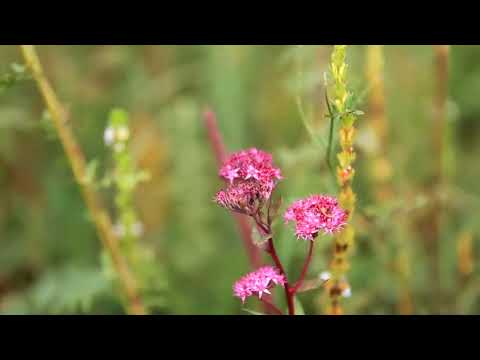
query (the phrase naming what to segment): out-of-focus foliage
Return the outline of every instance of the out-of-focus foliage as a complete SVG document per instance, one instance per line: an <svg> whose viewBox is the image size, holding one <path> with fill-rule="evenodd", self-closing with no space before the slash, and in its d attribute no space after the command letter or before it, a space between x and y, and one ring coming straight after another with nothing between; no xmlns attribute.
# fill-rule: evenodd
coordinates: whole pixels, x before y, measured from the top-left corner
<svg viewBox="0 0 480 360"><path fill-rule="evenodd" d="M326 115L324 73L328 68L331 46L39 46L38 50L47 74L68 111L68 120L88 160L105 169L111 162L111 152L103 143L110 110L118 105L130 114L130 153L138 168L151 174L148 182L141 182L135 190L135 209L145 228L140 242L153 252L151 267L157 268L163 292L148 305L156 313L181 314L248 314L232 295L232 283L250 269L233 217L211 201L221 183L201 118L202 110L209 104L216 112L225 143L231 151L253 146L272 152L285 178L277 188L283 199L280 215L292 200L314 193L336 193L338 189L325 161L330 125ZM369 129L368 97L370 90L365 74L366 46L349 46L347 55L351 90L355 95L356 107L366 113L358 119L356 174L353 186L358 199L354 223L357 233L349 279L353 295L344 301L346 313L388 314L395 313L478 313L480 289L478 261L480 196L478 176L480 102L476 99L480 77L480 46L451 46L450 75L445 151L445 185L434 191L432 181L435 155L432 144L435 77L434 53L431 46L384 46L384 74L388 141L384 153L392 165L391 196L382 200L377 197L369 154L375 141ZM120 298L102 270L100 244L65 157L34 84L23 71L19 50L13 46L0 46L0 312L5 313L123 313ZM293 279L297 277L307 248L279 218L274 225L279 253ZM310 274L311 279L327 269L332 253L332 238L319 238ZM324 293L318 290L297 295L307 315L321 312ZM430 245L431 215L438 210L434 195L443 199L437 254ZM110 212L115 215L114 191L101 191ZM256 314L255 300L250 300L244 307ZM283 304L282 294L277 289L278 304ZM437 263L440 277L433 275ZM337 153L338 139L333 144Z"/></svg>

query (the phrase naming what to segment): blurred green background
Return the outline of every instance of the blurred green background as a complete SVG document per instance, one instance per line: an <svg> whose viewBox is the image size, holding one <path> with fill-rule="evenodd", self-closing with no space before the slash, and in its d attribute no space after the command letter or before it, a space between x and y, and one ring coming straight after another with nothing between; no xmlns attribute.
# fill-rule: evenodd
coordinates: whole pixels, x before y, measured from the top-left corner
<svg viewBox="0 0 480 360"><path fill-rule="evenodd" d="M69 121L88 160L96 159L107 169L112 160L102 140L110 109L121 106L130 113L132 134L131 151L139 168L150 171L151 179L136 191L136 205L145 229L142 243L155 251L154 264L163 287L153 306L155 314L244 314L240 301L232 296L232 283L251 269L232 216L212 202L213 195L222 186L201 117L206 105L216 110L221 131L230 151L254 146L272 153L285 178L277 188L284 200L282 209L295 199L314 193L336 193L336 187L325 164L325 144L329 124L325 118L324 79L332 46L37 46L38 54L59 97L70 113ZM368 105L372 89L367 77L368 46L348 47L349 82L364 115L358 120L357 157L354 189L359 200L355 215L356 245L348 275L353 295L344 301L346 314L467 314L480 312L480 282L477 263L479 237L478 212L480 204L479 178L480 86L480 46L454 46L450 47L448 94L442 155L432 144L436 128L434 98L438 81L434 46L384 46L385 120L387 137L378 142ZM33 81L27 79L0 90L0 312L7 314L120 314L124 312L117 292L102 270L100 244L61 146L44 113L44 106ZM292 279L298 276L307 244L294 238L293 230L279 221L275 227L280 254ZM327 269L332 252L330 238L319 240L309 278ZM323 314L324 292L320 289L298 296L308 314ZM8 72L11 63L23 64L16 46L0 46L0 75ZM443 183L439 184L435 176L437 158L442 157ZM114 216L112 194L106 191L101 193ZM309 117L303 121L296 103L300 98ZM251 299L244 307L255 310L257 300ZM282 304L282 293L276 290L278 304ZM310 137L304 122L315 132ZM435 218L440 220L437 230L433 229Z"/></svg>

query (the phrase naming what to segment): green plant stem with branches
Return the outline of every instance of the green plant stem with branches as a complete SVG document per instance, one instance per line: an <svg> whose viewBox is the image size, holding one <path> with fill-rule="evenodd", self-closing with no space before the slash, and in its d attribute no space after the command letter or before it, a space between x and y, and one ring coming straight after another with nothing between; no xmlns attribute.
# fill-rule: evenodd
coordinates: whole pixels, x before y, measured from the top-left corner
<svg viewBox="0 0 480 360"><path fill-rule="evenodd" d="M113 185L115 189L115 197L114 201L117 212L118 222L118 232L117 236L121 238L127 258L131 254L130 264L137 261L136 257L137 241L140 236L142 227L134 205L134 194L138 184L149 179L149 175L147 172L138 170L135 165L134 160L130 153L129 145L130 131L128 124L128 114L124 111L120 109L113 109L110 115L109 125L106 131L111 131L117 138L113 145L113 173L105 178L104 181L107 185Z"/></svg>
<svg viewBox="0 0 480 360"><path fill-rule="evenodd" d="M138 293L136 280L133 276L125 259L122 255L119 247L118 240L114 233L110 217L104 208L98 195L93 186L86 181L86 163L85 158L71 130L66 123L67 115L48 80L45 75L40 61L33 45L20 45L21 52L26 64L32 75L42 96L64 149L74 175L75 179L81 190L84 200L97 229L99 237L104 247L108 252L112 260L116 272L120 281L121 287L128 303L127 310L129 314L146 314L145 309Z"/></svg>
<svg viewBox="0 0 480 360"><path fill-rule="evenodd" d="M349 222L341 232L335 236L333 259L331 265L331 271L332 277L326 286L330 300L330 305L327 311L328 314L338 315L343 313L340 301L343 291L347 285L345 275L349 268L348 256L353 246L354 238L354 229L351 220L354 212L356 200L356 196L352 189L352 183L355 172L353 166L356 156L353 146L355 134L355 129L354 124L359 113L352 108L352 95L347 88L347 78L346 45L335 45L331 59L331 74L333 78L333 93L332 102L329 106L329 116L340 120L339 141L341 150L337 157L339 162L337 168L337 180L340 187L339 202L342 207L349 213Z"/></svg>
<svg viewBox="0 0 480 360"><path fill-rule="evenodd" d="M122 254L127 260L137 281L140 294L149 312L155 311L153 307L163 305L164 301L162 293L165 287L163 267L155 261L155 254L152 248L140 242L143 234L143 225L135 205L135 194L139 184L150 181L150 173L137 167L135 159L131 152L130 139L129 114L122 109L116 108L110 112L109 121L104 134L106 145L110 148L113 162L113 167L98 184L114 190L115 223L114 228L119 241ZM115 273L110 271L111 267L107 256L104 263L104 268L114 281L116 279Z"/></svg>

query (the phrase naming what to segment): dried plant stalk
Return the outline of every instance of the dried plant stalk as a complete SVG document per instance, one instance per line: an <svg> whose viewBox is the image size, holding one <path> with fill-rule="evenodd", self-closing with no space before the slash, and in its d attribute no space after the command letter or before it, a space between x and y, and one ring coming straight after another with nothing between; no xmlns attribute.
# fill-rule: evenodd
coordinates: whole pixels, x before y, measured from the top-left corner
<svg viewBox="0 0 480 360"><path fill-rule="evenodd" d="M391 180L393 175L392 166L388 158L387 151L389 144L388 120L386 110L384 75L384 47L381 45L368 45L366 55L366 77L369 90L367 126L374 140L374 145L368 155L375 201L378 204L391 201L393 196L393 192ZM398 311L402 314L411 314L413 311L413 303L409 283L408 268L410 263L407 254L408 252L404 251L404 244L397 244L398 250L395 261L398 266L396 268L396 276L398 276L400 285L400 293L398 301ZM382 229L379 235L380 244L384 244L387 239L387 234Z"/></svg>
<svg viewBox="0 0 480 360"><path fill-rule="evenodd" d="M432 142L432 147L434 163L432 191L433 205L431 209L430 220L431 224L429 242L428 246L431 253L432 267L432 280L434 291L436 304L439 306L441 299L440 268L439 247L440 246L441 222L443 211L443 205L439 196L441 191L444 186L444 162L447 108L449 71L449 45L433 45L434 55L434 65L435 75L433 111Z"/></svg>
<svg viewBox="0 0 480 360"><path fill-rule="evenodd" d="M127 311L131 314L145 314L145 310L138 293L136 281L132 275L127 263L121 254L118 245L118 241L113 231L111 220L107 212L102 205L99 197L93 186L86 181L86 163L85 158L71 130L68 126L66 120L66 114L53 89L45 75L41 64L35 49L34 45L20 45L21 51L27 66L30 70L49 112L54 126L58 134L73 172L75 179L79 186L88 209L97 229L101 241L104 247L110 254L122 288L128 302L128 306Z"/></svg>
<svg viewBox="0 0 480 360"><path fill-rule="evenodd" d="M379 202L390 199L392 194L391 187L392 166L387 157L388 141L388 123L386 113L385 97L384 74L384 60L383 47L380 45L370 45L367 49L366 76L369 90L368 105L368 127L375 139L371 153L369 154L371 158L369 162L372 168L371 174L373 178L376 200Z"/></svg>

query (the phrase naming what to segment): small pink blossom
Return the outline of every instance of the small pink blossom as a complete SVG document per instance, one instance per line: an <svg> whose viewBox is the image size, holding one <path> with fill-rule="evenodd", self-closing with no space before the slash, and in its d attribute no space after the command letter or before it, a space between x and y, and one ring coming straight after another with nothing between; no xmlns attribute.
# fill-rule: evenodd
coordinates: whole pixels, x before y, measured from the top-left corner
<svg viewBox="0 0 480 360"><path fill-rule="evenodd" d="M245 179L246 180L253 178L257 180L260 180L260 171L253 166L251 165L249 165L246 172L247 173Z"/></svg>
<svg viewBox="0 0 480 360"><path fill-rule="evenodd" d="M232 169L231 165L227 165L222 168L223 171L222 176L226 179L231 183L237 178L239 177L238 171L239 173L239 168Z"/></svg>
<svg viewBox="0 0 480 360"><path fill-rule="evenodd" d="M337 199L331 196L319 195L314 195L294 202L287 210L284 216L285 222L294 221L296 224L296 237L308 240L314 240L320 231L329 234L335 233L341 230L347 222L348 215L338 204Z"/></svg>
<svg viewBox="0 0 480 360"><path fill-rule="evenodd" d="M261 298L264 293L270 294L269 289L276 285L280 285L283 287L286 281L284 276L275 268L271 266L264 266L253 272L249 273L236 282L233 287L234 295L242 300L242 302L245 302L246 298L250 296L255 295Z"/></svg>
<svg viewBox="0 0 480 360"><path fill-rule="evenodd" d="M219 175L230 182L231 185L237 180L245 180L254 179L262 184L263 191L262 195L265 199L269 198L278 181L282 178L280 169L273 166L272 157L269 153L264 152L255 148L251 148L251 149L239 151L231 155L220 169Z"/></svg>

